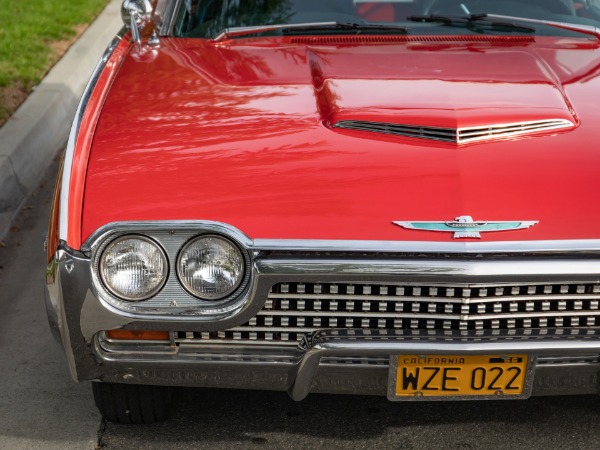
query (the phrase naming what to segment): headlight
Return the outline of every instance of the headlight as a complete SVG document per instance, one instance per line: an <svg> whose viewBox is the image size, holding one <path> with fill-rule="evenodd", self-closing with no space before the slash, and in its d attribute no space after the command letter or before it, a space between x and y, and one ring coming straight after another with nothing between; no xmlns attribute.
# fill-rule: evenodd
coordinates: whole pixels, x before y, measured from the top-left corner
<svg viewBox="0 0 600 450"><path fill-rule="evenodd" d="M243 280L245 267L244 258L237 246L225 238L210 235L198 237L190 242L181 250L177 262L177 273L181 283L192 295L205 300L217 300L227 297L237 289Z"/></svg>
<svg viewBox="0 0 600 450"><path fill-rule="evenodd" d="M117 239L107 246L100 259L99 270L101 279L110 292L116 296L129 301L139 301L144 300L158 293L165 283L168 275L168 262L165 253L153 240L140 236L124 236Z"/></svg>

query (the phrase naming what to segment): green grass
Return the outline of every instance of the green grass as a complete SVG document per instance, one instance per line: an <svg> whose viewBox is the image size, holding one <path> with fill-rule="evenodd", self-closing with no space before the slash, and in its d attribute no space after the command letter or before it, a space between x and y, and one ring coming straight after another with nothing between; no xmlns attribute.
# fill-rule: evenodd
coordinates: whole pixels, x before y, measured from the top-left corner
<svg viewBox="0 0 600 450"><path fill-rule="evenodd" d="M27 90L38 83L55 61L56 57L49 46L49 42L69 39L75 35L75 26L87 23L96 16L107 2L107 0L0 0L0 88L15 86ZM0 121L2 116L3 105L0 103Z"/></svg>

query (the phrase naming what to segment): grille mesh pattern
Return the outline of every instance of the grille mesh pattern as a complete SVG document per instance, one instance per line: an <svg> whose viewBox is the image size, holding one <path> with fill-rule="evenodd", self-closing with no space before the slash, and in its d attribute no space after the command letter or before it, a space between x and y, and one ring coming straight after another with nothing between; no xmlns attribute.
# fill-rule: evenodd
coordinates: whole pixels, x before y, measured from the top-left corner
<svg viewBox="0 0 600 450"><path fill-rule="evenodd" d="M272 287L265 305L259 314L243 325L226 331L194 333L179 332L177 339L189 342L196 341L210 343L234 342L248 344L268 344L296 346L304 334L321 328L339 328L405 330L495 330L556 329L600 326L600 283L524 284L494 285L440 285L312 283L279 283Z"/></svg>

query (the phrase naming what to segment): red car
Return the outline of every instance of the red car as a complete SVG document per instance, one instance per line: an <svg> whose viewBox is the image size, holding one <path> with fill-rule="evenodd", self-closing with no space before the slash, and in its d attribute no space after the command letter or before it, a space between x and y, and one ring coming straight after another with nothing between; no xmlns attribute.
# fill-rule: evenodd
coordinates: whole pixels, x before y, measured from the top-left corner
<svg viewBox="0 0 600 450"><path fill-rule="evenodd" d="M313 392L376 394L395 400L522 399L536 394L598 394L600 366L600 213L596 212L600 187L600 0L158 0L126 0L123 5L124 29L111 44L88 85L76 115L58 182L48 238L47 302L50 324L66 353L71 375L78 381L91 380L98 407L107 420L130 424L166 419L176 386L287 390L296 401Z"/></svg>

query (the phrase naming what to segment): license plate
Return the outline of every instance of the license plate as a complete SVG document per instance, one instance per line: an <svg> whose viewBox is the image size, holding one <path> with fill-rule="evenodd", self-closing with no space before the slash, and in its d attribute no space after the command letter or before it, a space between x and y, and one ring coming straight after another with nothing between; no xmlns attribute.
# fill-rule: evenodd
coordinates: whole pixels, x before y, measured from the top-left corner
<svg viewBox="0 0 600 450"><path fill-rule="evenodd" d="M448 400L498 398L528 398L531 392L532 380L528 355L517 354L515 355L488 355L482 356L446 355L391 355L390 360L390 367L388 396L389 400Z"/></svg>

